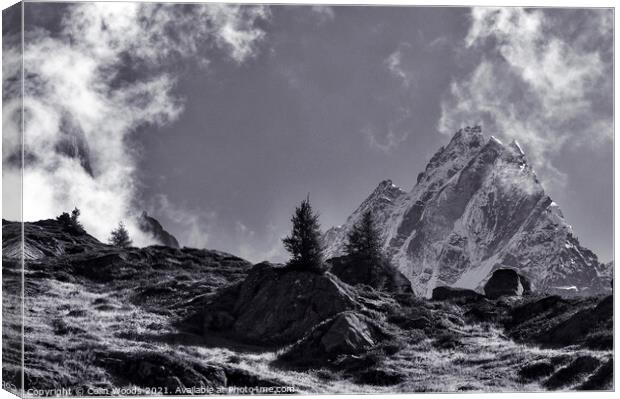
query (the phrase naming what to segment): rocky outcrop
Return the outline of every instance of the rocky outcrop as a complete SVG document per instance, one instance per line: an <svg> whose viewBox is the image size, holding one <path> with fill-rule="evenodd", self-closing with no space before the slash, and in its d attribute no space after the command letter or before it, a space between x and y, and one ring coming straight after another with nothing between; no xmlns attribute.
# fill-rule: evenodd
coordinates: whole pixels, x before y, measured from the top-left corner
<svg viewBox="0 0 620 399"><path fill-rule="evenodd" d="M156 241L162 245L167 246L173 248L180 248L179 244L176 238L171 234L164 229L158 220L148 215L145 210L137 220L139 229L143 232L148 234L152 236Z"/></svg>
<svg viewBox="0 0 620 399"><path fill-rule="evenodd" d="M355 262L348 256L333 258L328 261L332 273L348 284L352 285L363 284L370 286L376 289L395 293L406 294L413 294L410 281L396 268L388 262L371 264L362 262Z"/></svg>
<svg viewBox="0 0 620 399"><path fill-rule="evenodd" d="M610 295L601 300L595 307L582 310L556 325L538 334L538 340L543 343L553 346L564 346L582 343L594 349L613 349L613 337L601 335L602 332L613 330L613 296Z"/></svg>
<svg viewBox="0 0 620 399"><path fill-rule="evenodd" d="M517 142L504 143L493 137L484 137L480 127L460 129L445 147L440 148L430 160L411 191L406 192L394 186L388 181L382 183L341 226L328 230L325 235L326 253L332 257L343 255L348 232L366 210L371 209L381 234L384 249L395 266L411 280L414 291L419 295L430 297L433 289L442 285L479 290L491 271L503 266L509 267L528 277L537 290L552 293L565 293L565 287L573 287L579 296L610 292L609 267L599 262L595 254L581 246L558 206L546 193Z"/></svg>
<svg viewBox="0 0 620 399"><path fill-rule="evenodd" d="M449 300L458 299L470 301L476 301L484 299L484 296L472 290L452 287L441 286L434 289L432 295L432 300Z"/></svg>
<svg viewBox="0 0 620 399"><path fill-rule="evenodd" d="M262 263L253 267L244 281L223 291L207 304L204 314L204 329L207 334L211 331L228 331L244 341L266 344L281 344L293 342L301 338L313 327L323 321L341 312L358 308L355 291L349 286L330 273L317 273L295 270L267 263Z"/></svg>
<svg viewBox="0 0 620 399"><path fill-rule="evenodd" d="M556 295L533 300L524 299L519 305L510 309L506 315L502 318L505 330L510 337L520 342L531 342L548 347L561 347L577 345L592 349L604 350L613 348L613 296L582 298L564 298Z"/></svg>
<svg viewBox="0 0 620 399"><path fill-rule="evenodd" d="M22 240L24 260L34 260L60 256L66 254L77 254L101 249L104 245L95 238L83 231L71 231L67 226L55 219L50 219L29 223L10 222L3 219L2 232L2 254L3 258L19 259L22 255Z"/></svg>
<svg viewBox="0 0 620 399"><path fill-rule="evenodd" d="M315 363L328 362L335 359L341 355L357 355L372 348L387 336L376 323L366 316L354 311L345 311L318 325L307 335L289 348L280 356L280 360L301 364L309 362Z"/></svg>
<svg viewBox="0 0 620 399"><path fill-rule="evenodd" d="M502 268L494 271L491 277L484 286L485 296L491 299L496 299L503 296L523 296L531 293L531 286L528 280L514 270Z"/></svg>

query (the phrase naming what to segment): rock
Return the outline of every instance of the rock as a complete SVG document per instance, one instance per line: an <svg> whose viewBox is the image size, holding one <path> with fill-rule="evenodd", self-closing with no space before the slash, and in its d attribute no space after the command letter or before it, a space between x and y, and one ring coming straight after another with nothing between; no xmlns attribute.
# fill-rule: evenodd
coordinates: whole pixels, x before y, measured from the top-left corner
<svg viewBox="0 0 620 399"><path fill-rule="evenodd" d="M179 244L177 240L174 236L164 229L158 220L148 215L145 210L137 220L139 229L143 232L149 234L159 243L165 246L173 248L180 248Z"/></svg>
<svg viewBox="0 0 620 399"><path fill-rule="evenodd" d="M317 273L290 269L265 262L254 266L243 281L236 286L223 291L206 305L204 328L205 332L215 329L221 329L228 324L230 332L238 338L244 341L263 344L283 344L293 342L301 338L317 324L341 312L358 308L355 291L349 286L330 273ZM221 320L226 320L223 326ZM225 316L220 312L226 312Z"/></svg>
<svg viewBox="0 0 620 399"><path fill-rule="evenodd" d="M323 335L320 340L320 344L325 353L330 354L334 353L343 354L357 354L375 345L375 341L371 329L367 323L363 321L362 316L353 312L343 312L335 317L331 325Z"/></svg>
<svg viewBox="0 0 620 399"><path fill-rule="evenodd" d="M410 281L396 268L388 262L381 264L366 264L362 262L354 262L347 256L333 258L328 261L331 267L330 271L335 275L348 284L352 285L363 284L368 285L378 290L387 291L399 294L413 294Z"/></svg>
<svg viewBox="0 0 620 399"><path fill-rule="evenodd" d="M216 388L228 385L225 370L218 366L207 365L181 358L173 352L114 352L107 354L98 354L96 363L105 369L112 375L119 379L144 388L166 388L169 394L175 394L177 389L181 389L185 387L202 386Z"/></svg>
<svg viewBox="0 0 620 399"><path fill-rule="evenodd" d="M595 357L584 355L586 356L581 356L572 361L569 365L560 369L556 372L547 380L543 384L544 387L551 389L557 389L570 386L576 382L581 378L591 373L599 367L600 361Z"/></svg>
<svg viewBox="0 0 620 399"><path fill-rule="evenodd" d="M300 365L322 364L333 360L342 355L358 355L367 351L372 348L379 342L388 336L376 323L366 316L354 311L345 311L318 325L307 335L288 349L280 358L280 360Z"/></svg>
<svg viewBox="0 0 620 399"><path fill-rule="evenodd" d="M564 346L578 344L582 343L594 334L607 333L613 331L613 296L609 295L602 300L593 308L587 308L577 312L567 319L546 331L541 332L539 336L539 340L552 346Z"/></svg>
<svg viewBox="0 0 620 399"><path fill-rule="evenodd" d="M443 300L460 299L464 299L468 301L478 301L485 298L484 296L472 290L468 289L450 287L444 286L433 288L432 297L433 300Z"/></svg>
<svg viewBox="0 0 620 399"><path fill-rule="evenodd" d="M550 375L555 371L555 366L549 361L540 361L534 363L528 364L523 367L519 370L519 377L525 382L541 379Z"/></svg>
<svg viewBox="0 0 620 399"><path fill-rule="evenodd" d="M512 269L505 269L501 268L494 271L491 277L485 285L484 287L485 295L491 299L496 299L502 296L521 296L531 293L531 287L529 281L523 276Z"/></svg>
<svg viewBox="0 0 620 399"><path fill-rule="evenodd" d="M579 390L596 390L600 391L605 390L613 390L613 360L610 359L605 363L594 373L586 379L586 381L576 388Z"/></svg>

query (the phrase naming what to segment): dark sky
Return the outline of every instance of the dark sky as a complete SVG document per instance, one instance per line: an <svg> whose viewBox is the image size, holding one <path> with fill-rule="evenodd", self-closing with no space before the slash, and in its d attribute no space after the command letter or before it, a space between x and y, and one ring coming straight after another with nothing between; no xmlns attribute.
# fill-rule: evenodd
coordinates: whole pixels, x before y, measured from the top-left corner
<svg viewBox="0 0 620 399"><path fill-rule="evenodd" d="M186 71L177 88L186 99L185 112L179 120L154 134L147 132L139 136L148 156L143 158L140 168L146 197L165 192L171 202L198 209L207 209L217 213L217 223L228 224L230 229L243 224L260 236L271 234L267 227L274 224L283 235L287 231L292 208L309 192L325 227L341 223L383 178L410 189L429 158L448 138L437 134L435 126L440 115L439 102L458 63L450 46L429 47L429 42L440 37L453 42L467 33L467 9L342 8L336 10L334 20L320 21L304 7L274 7L263 52L255 59L241 66L215 61L212 75L197 69ZM407 89L388 69L386 59L404 45L408 52L405 61L415 81ZM375 132L380 144L387 145L386 132L391 131L399 137L407 134L410 138L384 151L371 143L368 132Z"/></svg>
<svg viewBox="0 0 620 399"><path fill-rule="evenodd" d="M606 261L612 258L613 195L611 130L611 31L603 29L610 11L514 10L477 14L468 8L383 7L333 7L271 6L264 17L252 22L251 31L261 33L250 53L234 61L216 37L210 45L187 48L208 53L207 59L191 52L182 59L167 58L162 62L114 62L119 74L115 83L144 79L147 74L164 71L176 80L169 94L183 105L178 115L165 123L143 125L122 138L135 160L135 207L146 208L186 245L221 249L255 260L283 258L280 238L288 232L290 215L295 205L309 193L325 228L340 224L383 179L389 179L408 191L434 152L450 140L450 133L465 123L482 122L485 133L520 141L553 199L558 203L581 241ZM31 13L33 23L53 31L61 29L59 16L67 12L58 7L53 10L40 8ZM193 30L189 24L167 35L182 35ZM222 36L234 45L236 36Z"/></svg>

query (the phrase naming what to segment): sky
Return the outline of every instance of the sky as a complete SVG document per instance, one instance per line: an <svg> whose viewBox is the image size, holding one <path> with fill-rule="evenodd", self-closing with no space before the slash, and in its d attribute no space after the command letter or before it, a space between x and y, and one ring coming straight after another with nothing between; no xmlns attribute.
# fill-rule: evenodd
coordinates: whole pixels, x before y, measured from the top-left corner
<svg viewBox="0 0 620 399"><path fill-rule="evenodd" d="M126 3L52 4L26 3L25 25L26 117L25 142L33 164L25 176L25 219L34 221L79 206L86 229L103 241L120 219L126 222L137 245L150 243L131 220L144 209L159 220L183 245L223 250L254 261L285 259L281 238L289 232L292 209L309 193L324 229L341 224L384 178L409 191L432 155L462 126L481 124L485 134L520 142L549 195L557 202L582 243L606 261L613 257L613 64L613 15L610 10L420 7L169 5ZM5 76L18 69L18 51L5 39ZM15 110L16 105L5 98L15 87L4 81L5 111ZM3 130L14 128L16 118L4 117ZM10 142L2 152L5 165L11 154ZM4 181L15 178L5 166Z"/></svg>

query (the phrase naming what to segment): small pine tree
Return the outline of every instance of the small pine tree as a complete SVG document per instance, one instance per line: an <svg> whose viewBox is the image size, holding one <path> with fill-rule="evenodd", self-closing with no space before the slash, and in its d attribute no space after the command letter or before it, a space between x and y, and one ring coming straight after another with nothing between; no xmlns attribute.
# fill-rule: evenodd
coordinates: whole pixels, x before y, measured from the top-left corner
<svg viewBox="0 0 620 399"><path fill-rule="evenodd" d="M112 231L109 240L109 244L122 248L126 248L131 246L132 241L129 237L129 233L122 222L119 222L119 227Z"/></svg>
<svg viewBox="0 0 620 399"><path fill-rule="evenodd" d="M348 241L345 246L346 252L352 261L360 263L369 273L369 278L372 278L372 271L374 267L383 265L386 261L381 246L380 232L376 227L372 212L369 210L363 214L361 219L358 223L354 225L348 236Z"/></svg>
<svg viewBox="0 0 620 399"><path fill-rule="evenodd" d="M318 222L318 216L312 209L309 197L296 208L292 218L293 228L290 235L282 240L286 250L292 255L289 266L305 270L320 272L325 271L325 266L323 260L320 226Z"/></svg>

